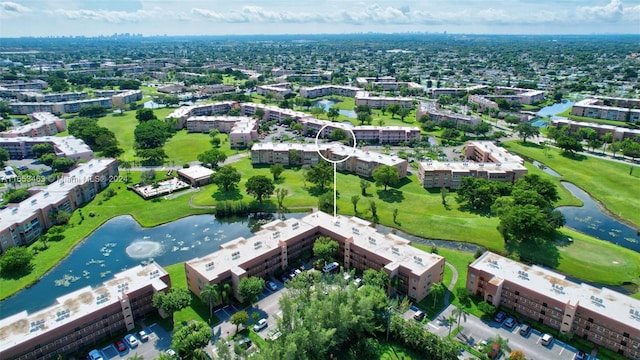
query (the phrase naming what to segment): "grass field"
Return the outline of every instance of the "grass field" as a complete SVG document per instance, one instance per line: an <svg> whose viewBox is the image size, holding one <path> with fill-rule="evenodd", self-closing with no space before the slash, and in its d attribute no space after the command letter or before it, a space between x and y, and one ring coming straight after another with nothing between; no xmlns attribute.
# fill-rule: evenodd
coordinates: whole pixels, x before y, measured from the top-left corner
<svg viewBox="0 0 640 360"><path fill-rule="evenodd" d="M523 144L517 140L503 143L504 147L525 157L539 161L562 175L560 179L571 182L590 194L594 198L601 202L610 212L619 218L634 224L636 228L640 227L640 197L637 190L640 186L640 171L636 168L633 175L629 175L631 165L607 160L579 155L575 158L564 156L559 149L551 148L545 152L540 145L529 143Z"/></svg>
<svg viewBox="0 0 640 360"><path fill-rule="evenodd" d="M215 314L212 314L210 319L210 312L208 305L204 304L195 294L191 293L192 297L191 304L186 308L175 313L173 317L174 324L196 320L208 323L212 325L217 323L220 321ZM188 289L185 272L184 263L180 262L169 266L165 266L165 270L170 274L171 284L172 288L184 289Z"/></svg>

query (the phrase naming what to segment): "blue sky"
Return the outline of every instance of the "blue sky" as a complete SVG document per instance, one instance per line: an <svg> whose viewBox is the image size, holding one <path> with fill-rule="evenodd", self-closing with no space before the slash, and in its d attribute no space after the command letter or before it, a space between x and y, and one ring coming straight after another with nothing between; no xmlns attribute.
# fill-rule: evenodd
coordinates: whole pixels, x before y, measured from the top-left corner
<svg viewBox="0 0 640 360"><path fill-rule="evenodd" d="M640 34L640 0L365 0L257 0L251 1L235 0L14 0L0 2L0 37L85 35L92 36L126 32L147 35L215 35L238 34L285 34L384 32L435 32L493 34L601 34L613 33Z"/></svg>

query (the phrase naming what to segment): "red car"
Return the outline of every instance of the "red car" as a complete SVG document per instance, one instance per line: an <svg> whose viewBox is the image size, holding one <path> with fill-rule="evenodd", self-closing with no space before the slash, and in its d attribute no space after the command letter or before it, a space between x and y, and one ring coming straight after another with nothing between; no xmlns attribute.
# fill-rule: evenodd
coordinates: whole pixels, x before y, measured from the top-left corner
<svg viewBox="0 0 640 360"><path fill-rule="evenodd" d="M119 352L122 352L126 350L128 348L122 340L116 340L114 344L116 348Z"/></svg>

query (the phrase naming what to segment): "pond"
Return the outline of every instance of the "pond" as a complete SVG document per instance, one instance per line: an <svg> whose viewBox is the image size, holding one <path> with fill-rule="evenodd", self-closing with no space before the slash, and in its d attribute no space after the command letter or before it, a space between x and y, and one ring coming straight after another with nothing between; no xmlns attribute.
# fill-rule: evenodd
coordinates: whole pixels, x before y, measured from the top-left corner
<svg viewBox="0 0 640 360"><path fill-rule="evenodd" d="M238 217L217 219L212 215L199 215L187 217L176 221L152 228L142 228L131 216L119 216L108 221L82 242L57 266L42 277L39 282L9 298L0 302L0 317L5 317L23 310L32 312L52 305L57 297L86 286L95 286L111 278L114 274L139 264L154 261L163 266L174 264L213 252L222 244L239 237L250 237L259 225L275 219L272 213L259 218ZM286 217L300 217L305 214L287 214Z"/></svg>
<svg viewBox="0 0 640 360"><path fill-rule="evenodd" d="M565 216L567 226L591 236L610 242L635 251L640 252L639 236L637 230L623 223L604 213L595 201L584 191L572 183L564 182L560 182L563 186L584 203L584 206L580 207L565 206L556 208Z"/></svg>
<svg viewBox="0 0 640 360"><path fill-rule="evenodd" d="M148 101L143 104L143 106L144 108L149 109L155 109L165 107L165 105L164 104L160 104L153 101Z"/></svg>
<svg viewBox="0 0 640 360"><path fill-rule="evenodd" d="M314 106L319 106L323 107L325 111L327 111L333 106L339 102L339 101L324 99L318 101L314 103ZM344 110L340 109L339 112L342 115L346 116L350 118L357 118L357 113L353 110Z"/></svg>
<svg viewBox="0 0 640 360"><path fill-rule="evenodd" d="M561 113L570 108L573 106L574 102L566 100L562 100L564 101L560 103L556 103L549 106L544 107L541 109L536 113L538 117L544 117L549 116L547 115L553 116L559 113Z"/></svg>
<svg viewBox="0 0 640 360"><path fill-rule="evenodd" d="M542 170L546 173L552 176L557 177L561 177L561 175L552 169L543 164L539 162L534 160L532 163L535 167L536 166Z"/></svg>

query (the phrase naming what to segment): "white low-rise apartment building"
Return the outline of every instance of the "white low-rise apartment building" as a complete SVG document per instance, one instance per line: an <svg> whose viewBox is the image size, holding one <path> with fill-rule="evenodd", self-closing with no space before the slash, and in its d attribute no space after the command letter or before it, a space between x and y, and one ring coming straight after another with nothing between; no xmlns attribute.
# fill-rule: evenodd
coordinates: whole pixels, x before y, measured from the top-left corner
<svg viewBox="0 0 640 360"><path fill-rule="evenodd" d="M397 104L403 107L409 108L413 108L413 99L406 97L397 97L375 96L366 91L358 91L355 96L355 106L366 105L374 109L380 109L387 106L391 104Z"/></svg>
<svg viewBox="0 0 640 360"><path fill-rule="evenodd" d="M51 216L54 211L63 210L70 213L83 204L93 199L97 193L108 186L110 182L117 178L118 172L117 161L113 159L94 159L79 165L56 181L44 187L34 187L29 190L31 196L22 202L15 204L10 204L4 209L0 210L0 252L4 252L7 248L31 243L45 230L54 225Z"/></svg>
<svg viewBox="0 0 640 360"><path fill-rule="evenodd" d="M231 284L236 297L242 299L238 293L238 285L242 278L252 276L265 277L286 269L305 252L311 250L316 239L321 236L327 236L340 243L338 256L345 269L357 269L361 271L369 269L386 271L390 278L397 277L399 281L397 291L418 302L428 295L432 285L442 281L443 277L445 260L442 256L425 252L412 246L410 241L393 234L380 234L367 220L339 215L335 218L331 215L321 212L315 212L300 219L277 220L264 225L250 239L240 238L221 245L219 251L184 262L188 286L194 294L200 295L207 285L222 284L227 283Z"/></svg>
<svg viewBox="0 0 640 360"><path fill-rule="evenodd" d="M55 156L69 158L75 160L90 160L94 158L94 154L90 147L81 139L71 136L58 137L56 136L30 137L3 137L0 137L0 147L8 151L10 159L21 159L33 157L32 146L45 143L53 145Z"/></svg>
<svg viewBox="0 0 640 360"><path fill-rule="evenodd" d="M104 97L102 98L97 98L80 100L57 102L19 102L9 103L12 114L27 114L37 112L50 112L57 115L78 112L82 107L93 106L100 106L106 108L112 108L112 97Z"/></svg>
<svg viewBox="0 0 640 360"><path fill-rule="evenodd" d="M21 360L40 359L53 359L81 351L115 334L134 330L136 325L134 321L156 312L151 300L155 293L168 291L171 285L169 274L158 264L152 262L147 265L138 265L116 274L110 279L95 287L88 286L56 298L54 304L44 309L31 313L24 311L0 319L0 358Z"/></svg>
<svg viewBox="0 0 640 360"><path fill-rule="evenodd" d="M607 97L595 97L582 100L574 104L571 111L571 115L602 119L629 122L636 122L640 121L640 100L634 99Z"/></svg>
<svg viewBox="0 0 640 360"><path fill-rule="evenodd" d="M615 141L621 141L627 138L640 138L640 129L633 129L604 124L574 121L566 119L552 119L550 125L560 128L566 126L568 126L573 132L583 128L593 129L600 136L608 133L612 134L612 139Z"/></svg>
<svg viewBox="0 0 640 360"><path fill-rule="evenodd" d="M360 143L391 144L398 144L404 142L421 140L420 128L414 127L386 126L379 126L363 125L355 126L348 124L342 124L324 120L317 119L313 117L306 117L297 121L303 126L303 130L307 133L312 132L316 133L324 127L320 136L324 138L329 136L335 129L350 129L354 133L356 140Z"/></svg>
<svg viewBox="0 0 640 360"><path fill-rule="evenodd" d="M422 102L419 106L416 112L416 121L419 121L422 116L425 115L429 117L433 122L439 123L444 120L451 120L457 124L467 124L473 126L483 121L481 118L451 111L445 109L441 109L437 103L433 102Z"/></svg>
<svg viewBox="0 0 640 360"><path fill-rule="evenodd" d="M332 160L339 161L349 157L348 159L337 164L337 169L343 171L357 174L358 176L371 177L374 170L381 165L394 166L398 171L399 180L407 176L408 165L407 161L398 157L382 154L376 152L357 149L338 143L322 143L317 146L313 144L283 143L257 143L252 146L251 150L252 164L271 164L294 165L315 165L321 161L319 150L325 158ZM291 154L293 152L297 153L298 163L294 163Z"/></svg>
<svg viewBox="0 0 640 360"><path fill-rule="evenodd" d="M169 122L173 124L176 129L182 129L186 127L187 119L193 116L204 116L226 114L232 107L237 105L237 103L232 101L227 101L221 102L180 107L165 117L165 122Z"/></svg>
<svg viewBox="0 0 640 360"><path fill-rule="evenodd" d="M71 101L87 99L89 94L85 92L76 92L54 93L44 93L29 91L25 91L17 96L18 101L41 102L56 102Z"/></svg>
<svg viewBox="0 0 640 360"><path fill-rule="evenodd" d="M518 156L510 153L489 141L471 141L465 145L465 160L461 162L442 162L431 160L419 163L418 179L424 188L445 188L457 189L462 183L462 179L470 176L489 180L513 183L521 177L526 175L528 171L524 164L524 160Z"/></svg>
<svg viewBox="0 0 640 360"><path fill-rule="evenodd" d="M28 115L34 122L0 133L0 137L32 137L53 136L61 132L66 131L66 120L58 117L51 113L47 112L40 112L36 113L32 113Z"/></svg>
<svg viewBox="0 0 640 360"><path fill-rule="evenodd" d="M142 99L143 95L141 90L128 90L119 92L111 96L113 107L126 105L137 101Z"/></svg>
<svg viewBox="0 0 640 360"><path fill-rule="evenodd" d="M291 83L286 82L282 83L267 85L261 85L256 87L256 92L260 95L272 94L274 96L278 98L284 98L284 96L289 94L293 92Z"/></svg>
<svg viewBox="0 0 640 360"><path fill-rule="evenodd" d="M309 87L301 87L299 91L301 97L306 98L315 98L325 96L335 95L336 96L355 97L356 92L364 90L358 87L339 85L319 85L321 86Z"/></svg>

